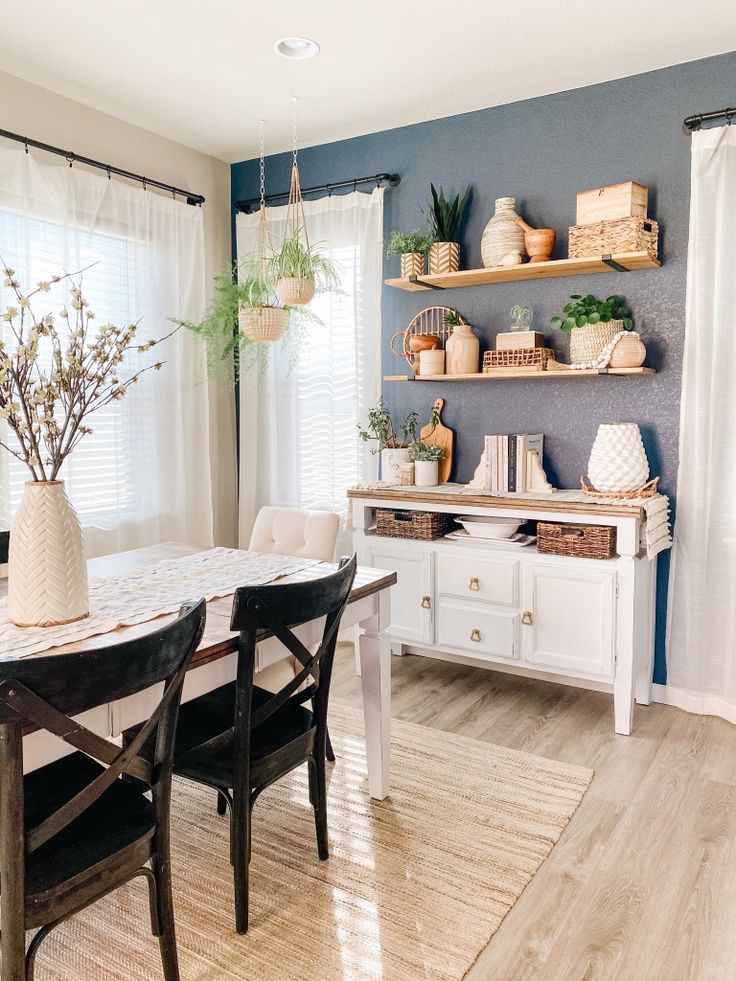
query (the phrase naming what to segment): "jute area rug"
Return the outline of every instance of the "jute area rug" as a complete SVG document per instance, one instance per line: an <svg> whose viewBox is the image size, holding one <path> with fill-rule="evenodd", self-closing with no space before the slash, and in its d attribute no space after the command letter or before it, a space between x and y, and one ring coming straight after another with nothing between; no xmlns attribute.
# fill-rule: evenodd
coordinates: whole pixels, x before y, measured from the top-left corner
<svg viewBox="0 0 736 981"><path fill-rule="evenodd" d="M178 780L173 803L173 865L178 944L182 981L237 979L289 981L462 979L562 834L592 779L592 771L394 720L391 798L379 803L368 798L362 715L355 710L332 706L329 726L338 759L329 770L330 859L318 861L305 767L264 793L254 811L250 933L243 937L234 932L227 820L216 816L214 794ZM150 936L145 883L138 879L61 926L40 946L36 981L161 981L158 942Z"/></svg>

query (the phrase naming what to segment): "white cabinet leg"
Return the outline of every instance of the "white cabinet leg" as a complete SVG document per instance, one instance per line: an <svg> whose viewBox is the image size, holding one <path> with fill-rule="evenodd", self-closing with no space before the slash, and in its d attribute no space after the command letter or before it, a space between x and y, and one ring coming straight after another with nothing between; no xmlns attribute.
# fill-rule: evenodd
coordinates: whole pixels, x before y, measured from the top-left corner
<svg viewBox="0 0 736 981"><path fill-rule="evenodd" d="M371 797L380 800L388 796L390 779L390 738L391 704L390 643L380 616L376 615L361 623L363 630L359 640L361 675L365 721L369 792Z"/></svg>
<svg viewBox="0 0 736 981"><path fill-rule="evenodd" d="M614 682L614 729L617 734L631 735L633 722L635 686L635 626L634 621L635 581L635 567L633 557L622 557L618 575L617 630L617 652Z"/></svg>
<svg viewBox="0 0 736 981"><path fill-rule="evenodd" d="M399 642L394 642L390 644L391 654L395 656L404 656L404 646Z"/></svg>

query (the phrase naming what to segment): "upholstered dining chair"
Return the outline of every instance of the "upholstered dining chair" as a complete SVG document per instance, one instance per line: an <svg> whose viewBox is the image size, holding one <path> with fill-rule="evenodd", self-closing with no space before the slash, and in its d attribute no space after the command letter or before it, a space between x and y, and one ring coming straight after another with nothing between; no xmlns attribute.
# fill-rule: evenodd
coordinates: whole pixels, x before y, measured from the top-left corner
<svg viewBox="0 0 736 981"><path fill-rule="evenodd" d="M204 630L206 606L203 600L182 607L177 619L158 630L132 640L95 650L0 661L0 944L2 956L2 981L32 981L37 948L54 927L136 876L145 876L149 885L151 929L159 939L165 981L179 981L171 887L169 823L173 741L184 675ZM70 718L95 707L132 695L164 681L164 691L158 705L135 739L123 749ZM47 731L71 746L76 752L23 776L23 729L28 726ZM140 747L150 739L154 748L149 760L139 756ZM37 929L25 953L25 931Z"/></svg>
<svg viewBox="0 0 736 981"><path fill-rule="evenodd" d="M356 572L356 557L342 560L337 571L318 580L242 587L235 591L230 628L239 632L237 680L182 705L176 737L174 773L217 790L226 799L230 812L230 852L234 875L236 931L246 933L248 926L248 868L250 859L251 815L255 803L262 791L305 762L309 770L309 796L314 812L319 859L328 859L325 761L329 691L338 630ZM253 684L257 644L266 631L277 638L300 664L300 671L275 693ZM322 639L316 651L308 650L293 632L293 625L325 617ZM139 726L125 733L126 740L138 738Z"/></svg>

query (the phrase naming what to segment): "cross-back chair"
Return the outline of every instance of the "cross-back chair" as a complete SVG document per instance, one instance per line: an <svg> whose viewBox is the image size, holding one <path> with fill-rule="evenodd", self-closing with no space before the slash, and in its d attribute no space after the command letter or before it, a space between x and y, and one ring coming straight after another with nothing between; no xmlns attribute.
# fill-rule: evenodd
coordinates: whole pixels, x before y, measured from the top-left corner
<svg viewBox="0 0 736 981"><path fill-rule="evenodd" d="M234 876L236 930L242 934L248 929L248 866L250 858L251 811L262 791L300 765L308 763L310 801L314 809L319 859L328 859L325 761L329 691L340 620L349 599L356 568L356 557L341 560L337 571L318 580L243 587L235 590L230 629L240 632L236 681L183 704L177 731L174 770L179 775L218 790L230 811L230 850ZM275 693L253 684L257 642L274 635L300 664L300 670ZM322 638L316 651L310 651L293 632L294 625L326 617ZM125 735L131 739L138 730L136 726Z"/></svg>
<svg viewBox="0 0 736 981"><path fill-rule="evenodd" d="M0 661L0 945L2 956L2 981L32 981L38 946L55 926L136 876L144 876L148 882L152 933L159 938L165 981L179 981L171 889L169 821L174 735L184 675L202 636L206 613L205 601L183 605L176 619L155 632L105 648ZM95 733L72 718L92 708L132 695L163 681L164 695L136 738L123 748ZM43 729L63 741L75 751L23 777L23 730ZM140 756L141 747L148 742L154 747L149 759ZM25 931L38 929L25 952Z"/></svg>

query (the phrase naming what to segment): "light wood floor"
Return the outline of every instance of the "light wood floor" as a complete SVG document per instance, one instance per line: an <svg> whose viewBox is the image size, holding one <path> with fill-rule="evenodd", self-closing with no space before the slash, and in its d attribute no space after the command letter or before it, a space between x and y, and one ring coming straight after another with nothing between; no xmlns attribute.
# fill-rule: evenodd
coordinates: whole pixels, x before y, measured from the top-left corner
<svg viewBox="0 0 736 981"><path fill-rule="evenodd" d="M410 655L392 658L394 717L595 769L595 780L557 845L467 976L468 981L620 979L630 981L736 981L736 728L719 719L695 716L663 705L637 706L633 736L615 736L611 696ZM361 707L351 645L340 645L332 688L334 701Z"/></svg>

